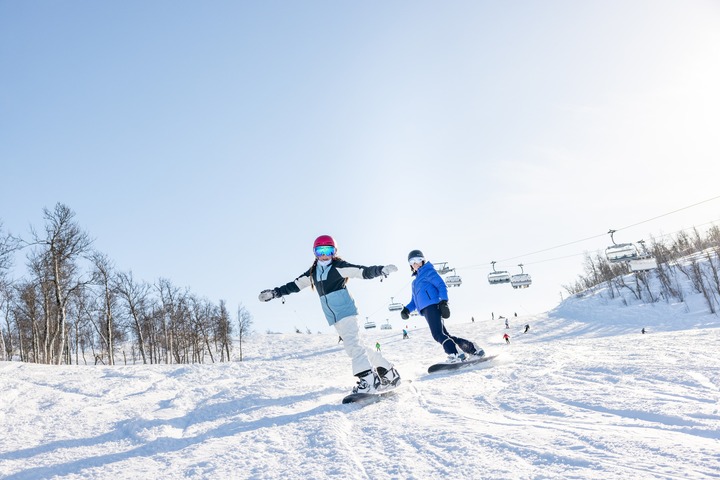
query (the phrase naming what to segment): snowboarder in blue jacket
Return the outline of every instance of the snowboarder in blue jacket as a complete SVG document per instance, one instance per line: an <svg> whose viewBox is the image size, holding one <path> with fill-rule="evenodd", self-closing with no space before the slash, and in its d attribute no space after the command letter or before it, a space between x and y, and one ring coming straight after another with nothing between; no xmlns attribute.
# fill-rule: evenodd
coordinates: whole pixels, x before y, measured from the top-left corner
<svg viewBox="0 0 720 480"><path fill-rule="evenodd" d="M423 253L419 250L412 250L407 257L414 279L412 285L412 300L401 310L401 316L404 320L408 319L411 312L417 310L426 320L430 329L433 339L442 345L445 352L448 356L448 362L453 363L465 361L465 354L481 357L485 354L483 349L475 345L472 341L450 335L445 326L443 320L450 317L447 287L441 276L437 272L431 262L425 260Z"/></svg>
<svg viewBox="0 0 720 480"><path fill-rule="evenodd" d="M259 295L259 299L266 302L273 299L299 292L308 286L317 290L322 308L329 325L333 325L342 340L345 351L352 359L353 374L359 378L357 386L353 389L353 393L372 393L399 385L400 375L390 362L385 359L378 350L371 349L361 344L358 325L358 312L355 302L345 286L350 278L370 279L382 276L386 276L398 270L395 265L375 266L364 266L348 263L336 255L336 243L330 235L321 235L314 241L313 250L316 258L310 268L294 280L282 286L262 291Z"/></svg>

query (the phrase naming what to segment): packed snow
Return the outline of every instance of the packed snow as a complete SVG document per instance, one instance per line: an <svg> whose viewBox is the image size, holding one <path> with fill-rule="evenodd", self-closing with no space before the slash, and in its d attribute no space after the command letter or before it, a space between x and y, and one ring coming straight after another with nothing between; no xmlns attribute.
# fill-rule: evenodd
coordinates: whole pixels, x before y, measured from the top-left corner
<svg viewBox="0 0 720 480"><path fill-rule="evenodd" d="M478 341L496 360L450 373L426 374L428 365L444 358L440 347L433 342L421 316L394 320L393 328L364 331L368 346L379 342L383 353L396 364L405 381L396 394L372 404L340 404L354 384L349 360L333 334L253 334L243 346L244 359L223 364L91 366L50 366L12 362L0 362L0 479L181 479L313 479L336 478L359 479L567 479L720 478L720 322L695 296L680 304L623 305L597 295L568 299L551 312L533 316L509 317L509 330L499 318L447 324L451 333ZM402 340L402 328L407 324L410 339ZM501 338L508 331L510 344Z"/></svg>

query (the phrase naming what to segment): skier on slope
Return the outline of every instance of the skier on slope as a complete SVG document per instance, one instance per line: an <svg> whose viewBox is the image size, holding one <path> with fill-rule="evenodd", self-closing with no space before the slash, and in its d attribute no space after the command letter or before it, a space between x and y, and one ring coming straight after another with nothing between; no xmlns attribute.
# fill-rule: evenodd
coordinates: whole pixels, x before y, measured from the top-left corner
<svg viewBox="0 0 720 480"><path fill-rule="evenodd" d="M485 354L483 349L477 346L471 341L458 337L449 335L443 320L450 317L450 310L448 304L448 293L446 284L437 272L431 262L425 260L423 253L419 250L412 250L408 256L408 262L414 279L412 285L412 299L401 311L401 316L404 320L408 319L411 312L417 309L426 320L430 329L433 339L442 345L450 363L463 362L466 358L465 354L481 357Z"/></svg>
<svg viewBox="0 0 720 480"><path fill-rule="evenodd" d="M359 379L352 393L372 393L392 388L400 383L400 375L390 362L383 357L380 352L363 346L359 335L357 306L346 287L349 278L370 279L387 275L398 270L395 265L375 266L363 266L348 263L336 255L336 245L334 239L328 235L321 235L315 241L313 247L316 258L311 267L293 281L279 287L262 291L259 296L260 301L267 301L297 292L309 286L317 290L322 308L329 325L334 325L337 332L342 338L345 351L351 357L353 373Z"/></svg>

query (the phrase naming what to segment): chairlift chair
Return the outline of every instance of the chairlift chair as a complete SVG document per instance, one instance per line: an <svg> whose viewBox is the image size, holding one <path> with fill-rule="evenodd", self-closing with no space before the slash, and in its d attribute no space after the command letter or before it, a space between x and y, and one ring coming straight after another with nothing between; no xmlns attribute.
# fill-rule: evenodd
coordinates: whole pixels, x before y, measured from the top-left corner
<svg viewBox="0 0 720 480"><path fill-rule="evenodd" d="M392 296L391 298L391 302L388 307L389 311L401 311L404 307L403 303L394 302L394 298Z"/></svg>
<svg viewBox="0 0 720 480"><path fill-rule="evenodd" d="M451 271L452 270L447 264L447 262L441 262L439 263L435 263L434 266L435 270L439 273L437 274L443 275Z"/></svg>
<svg viewBox="0 0 720 480"><path fill-rule="evenodd" d="M649 252L645 246L644 239L637 242L640 245L638 257L629 261L629 267L632 272L647 271L657 268L657 262L654 256Z"/></svg>
<svg viewBox="0 0 720 480"><path fill-rule="evenodd" d="M623 244L616 244L606 248L605 253L607 260L612 263L620 263L632 260L638 257L637 249L633 243L625 243Z"/></svg>
<svg viewBox="0 0 720 480"><path fill-rule="evenodd" d="M392 325L390 324L389 319L387 319L385 324L381 325L381 329L385 330L389 330L392 329Z"/></svg>
<svg viewBox="0 0 720 480"><path fill-rule="evenodd" d="M449 275L444 279L447 286L449 287L454 286L458 286L458 287L462 284L462 280L460 276L456 275Z"/></svg>
<svg viewBox="0 0 720 480"><path fill-rule="evenodd" d="M629 261L639 257L638 248L632 243L625 243L619 244L615 243L613 235L616 231L611 229L608 233L610 234L613 245L606 248L605 253L607 260L612 263L619 263Z"/></svg>
<svg viewBox="0 0 720 480"><path fill-rule="evenodd" d="M523 264L518 265L521 269L521 273L519 274L512 275L510 280L511 284L514 289L524 288L528 288L532 282L531 278L529 274L524 273Z"/></svg>
<svg viewBox="0 0 720 480"><path fill-rule="evenodd" d="M510 276L507 271L495 271L495 261L491 261L493 270L488 276L488 280L491 285L502 284L511 282Z"/></svg>
<svg viewBox="0 0 720 480"><path fill-rule="evenodd" d="M364 328L367 329L372 329L376 328L376 324L375 323L368 320L366 316L366 321L364 325Z"/></svg>
<svg viewBox="0 0 720 480"><path fill-rule="evenodd" d="M649 255L630 260L628 263L631 271L634 272L651 270L657 268L657 262L654 256Z"/></svg>

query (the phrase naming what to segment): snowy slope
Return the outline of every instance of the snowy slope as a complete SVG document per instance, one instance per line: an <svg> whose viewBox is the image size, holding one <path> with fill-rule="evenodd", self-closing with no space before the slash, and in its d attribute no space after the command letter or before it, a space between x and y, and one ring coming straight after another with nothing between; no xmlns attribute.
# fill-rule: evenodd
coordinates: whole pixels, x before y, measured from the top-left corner
<svg viewBox="0 0 720 480"><path fill-rule="evenodd" d="M348 361L335 336L315 334L254 335L245 347L245 361L210 365L63 366L56 367L8 362L0 363L0 479L194 478L312 479L429 479L448 478L499 479L572 478L594 479L685 478L720 478L720 320L692 308L661 304L621 307L595 296L568 300L548 314L510 319L511 344L506 345L501 337L506 330L500 319L448 325L451 332L479 341L489 353L502 354L491 364L449 374L426 375L427 365L443 357L419 319L413 318L409 340L401 340L401 329L369 331L367 341L380 341L383 350L412 384L390 399L363 407L339 403L354 384ZM521 333L526 321L532 326L529 334Z"/></svg>

